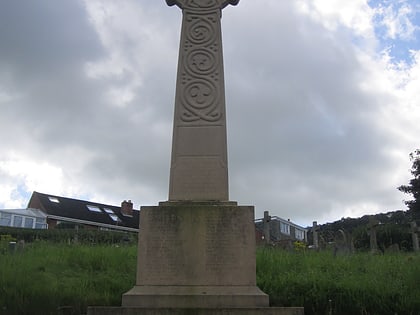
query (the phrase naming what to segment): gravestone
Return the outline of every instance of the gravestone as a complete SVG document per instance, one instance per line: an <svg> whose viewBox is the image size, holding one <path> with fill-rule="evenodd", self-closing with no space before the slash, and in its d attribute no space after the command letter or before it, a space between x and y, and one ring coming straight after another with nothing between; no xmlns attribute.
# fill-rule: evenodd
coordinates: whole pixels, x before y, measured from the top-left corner
<svg viewBox="0 0 420 315"><path fill-rule="evenodd" d="M263 226L264 238L266 246L271 244L271 235L270 228L271 216L269 215L269 211L264 211Z"/></svg>
<svg viewBox="0 0 420 315"><path fill-rule="evenodd" d="M341 229L339 229L335 234L334 241L334 245L333 252L334 256L339 255L346 255L351 253L352 252L351 243L351 236L345 230Z"/></svg>
<svg viewBox="0 0 420 315"><path fill-rule="evenodd" d="M379 222L374 216L370 216L369 219L369 223L368 227L370 239L370 249L371 253L376 254L379 252L378 249L377 240L376 229L379 224Z"/></svg>
<svg viewBox="0 0 420 315"><path fill-rule="evenodd" d="M240 0L165 0L169 6L177 5L183 13L177 78L169 191L169 199L156 206L142 206L140 213L140 220L136 285L122 296L122 308L90 307L87 314L156 315L174 314L221 315L303 315L303 308L269 308L269 297L256 286L254 206L238 206L236 202L229 200L226 133L226 117L221 32L221 11L228 5L236 5Z"/></svg>
<svg viewBox="0 0 420 315"><path fill-rule="evenodd" d="M315 250L319 250L319 231L320 229L317 223L317 221L313 221L313 225L312 229L313 235L313 246Z"/></svg>
<svg viewBox="0 0 420 315"><path fill-rule="evenodd" d="M413 222L410 222L411 231L413 246L413 250L416 252L420 251L419 243L418 232L420 232L420 228L416 226L418 225L417 224L414 220Z"/></svg>

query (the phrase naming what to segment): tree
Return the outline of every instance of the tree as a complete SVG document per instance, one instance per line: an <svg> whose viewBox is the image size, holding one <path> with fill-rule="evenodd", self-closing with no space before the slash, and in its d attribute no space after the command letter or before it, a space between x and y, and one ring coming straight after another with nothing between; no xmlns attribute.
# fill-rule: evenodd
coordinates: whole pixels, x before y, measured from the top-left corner
<svg viewBox="0 0 420 315"><path fill-rule="evenodd" d="M420 220L420 148L409 154L410 159L412 162L411 174L415 177L410 180L408 185L403 185L398 187L398 191L399 190L405 193L413 195L414 200L405 201L405 203L408 207L414 220Z"/></svg>

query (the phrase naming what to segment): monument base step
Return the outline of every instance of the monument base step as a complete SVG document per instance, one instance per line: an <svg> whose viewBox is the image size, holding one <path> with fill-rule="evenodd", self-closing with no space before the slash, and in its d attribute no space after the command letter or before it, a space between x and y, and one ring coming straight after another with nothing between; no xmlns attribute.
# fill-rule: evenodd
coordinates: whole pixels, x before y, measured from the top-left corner
<svg viewBox="0 0 420 315"><path fill-rule="evenodd" d="M256 286L136 286L122 295L122 307L156 308L226 308L269 307L269 297Z"/></svg>
<svg viewBox="0 0 420 315"><path fill-rule="evenodd" d="M209 308L205 309L197 308L145 308L123 307L89 307L88 310L87 315L304 315L304 307L276 307L254 308L233 308L213 309Z"/></svg>

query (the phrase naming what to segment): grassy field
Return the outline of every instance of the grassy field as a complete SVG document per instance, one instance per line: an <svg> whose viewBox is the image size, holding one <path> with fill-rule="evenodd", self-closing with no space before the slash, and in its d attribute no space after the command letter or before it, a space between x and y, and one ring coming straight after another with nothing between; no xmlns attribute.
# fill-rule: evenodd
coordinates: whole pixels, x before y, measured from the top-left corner
<svg viewBox="0 0 420 315"><path fill-rule="evenodd" d="M257 279L259 287L265 292L269 294L271 304L278 306L304 306L306 315L314 314L361 315L420 315L420 256L411 254L372 255L367 253L363 253L335 257L329 252L290 253L283 251L267 249L261 249L257 256Z"/></svg>
<svg viewBox="0 0 420 315"><path fill-rule="evenodd" d="M330 252L296 252L292 253L273 249L260 249L257 254L257 281L260 288L270 295L271 304L277 306L305 306L305 314L340 315L420 315L420 255L399 254L376 256L361 254L334 257ZM38 242L12 254L7 251L0 255L0 315L27 314L85 314L87 305L121 305L121 294L134 286L136 267L136 246L86 245L74 245Z"/></svg>
<svg viewBox="0 0 420 315"><path fill-rule="evenodd" d="M96 246L38 243L26 247L24 251L12 254L0 255L0 314L4 315L21 314L84 314L88 305L121 305L121 294L131 288L135 282L136 250L135 246L122 246L96 245Z"/></svg>

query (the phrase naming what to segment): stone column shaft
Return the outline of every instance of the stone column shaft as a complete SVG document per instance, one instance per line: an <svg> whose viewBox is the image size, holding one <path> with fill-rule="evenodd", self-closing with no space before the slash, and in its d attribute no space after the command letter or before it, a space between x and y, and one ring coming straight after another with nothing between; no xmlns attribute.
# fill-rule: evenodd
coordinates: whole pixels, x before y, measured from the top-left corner
<svg viewBox="0 0 420 315"><path fill-rule="evenodd" d="M229 4L235 4L239 1L213 0L182 0L176 1L166 0L169 5L177 4L183 11L183 16L179 55L175 103L172 151L170 175L169 201L229 201L228 182L226 119L224 79L221 32L221 9Z"/></svg>

